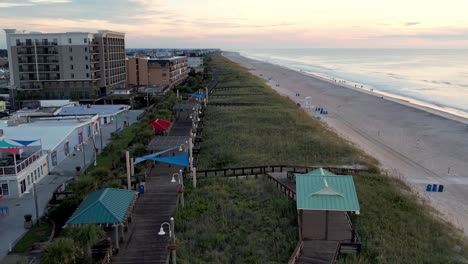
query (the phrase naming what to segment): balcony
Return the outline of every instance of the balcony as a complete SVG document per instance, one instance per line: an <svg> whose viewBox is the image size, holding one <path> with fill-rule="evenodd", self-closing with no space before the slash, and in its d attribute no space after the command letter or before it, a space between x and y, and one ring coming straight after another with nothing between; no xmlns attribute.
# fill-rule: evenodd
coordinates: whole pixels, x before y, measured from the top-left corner
<svg viewBox="0 0 468 264"><path fill-rule="evenodd" d="M28 72L34 72L32 73L39 72L58 72L60 71L59 67L38 67L36 71L36 67L30 67L24 68L20 67L19 70L19 72L27 73ZM47 64L46 66L48 66Z"/></svg>
<svg viewBox="0 0 468 264"><path fill-rule="evenodd" d="M17 41L16 46L56 46L59 44L56 42L46 42L42 41L34 42L30 41L32 42L18 42Z"/></svg>
<svg viewBox="0 0 468 264"><path fill-rule="evenodd" d="M36 161L40 159L43 155L42 148L39 146L32 146L28 147L24 147L22 155L16 155L16 160L11 154L6 158L0 159L0 177L16 176L33 164Z"/></svg>
<svg viewBox="0 0 468 264"><path fill-rule="evenodd" d="M21 85L19 90L41 90L41 86L36 84L23 84Z"/></svg>

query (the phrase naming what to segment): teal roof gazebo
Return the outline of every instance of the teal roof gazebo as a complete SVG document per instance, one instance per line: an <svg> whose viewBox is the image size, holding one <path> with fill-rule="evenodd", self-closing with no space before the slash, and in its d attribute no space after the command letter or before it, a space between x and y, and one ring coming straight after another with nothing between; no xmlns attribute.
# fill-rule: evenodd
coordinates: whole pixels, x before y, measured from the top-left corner
<svg viewBox="0 0 468 264"><path fill-rule="evenodd" d="M296 174L296 187L297 209L309 210L349 211L359 213L360 209L353 178L351 175L336 175L324 169L320 168L305 174Z"/></svg>
<svg viewBox="0 0 468 264"><path fill-rule="evenodd" d="M123 223L130 214L138 196L137 192L129 190L109 188L98 190L89 194L83 201L66 223L67 225L88 224L110 224L108 225Z"/></svg>

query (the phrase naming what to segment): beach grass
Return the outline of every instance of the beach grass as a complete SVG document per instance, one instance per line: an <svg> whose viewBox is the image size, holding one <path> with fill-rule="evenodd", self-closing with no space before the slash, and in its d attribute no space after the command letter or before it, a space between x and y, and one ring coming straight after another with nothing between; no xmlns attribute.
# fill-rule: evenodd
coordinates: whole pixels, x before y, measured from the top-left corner
<svg viewBox="0 0 468 264"><path fill-rule="evenodd" d="M282 193L275 190L276 186L267 180L246 179L238 180L215 177L200 179L197 189L187 188L185 208L179 208L177 212L176 234L180 243L177 253L178 263L286 263L295 247L298 235L295 202L285 199Z"/></svg>
<svg viewBox="0 0 468 264"><path fill-rule="evenodd" d="M222 94L229 93L235 95L223 97L212 96L209 102L249 102L257 105L229 106L209 106L205 113L202 149L198 163L198 170L203 169L273 164L316 165L336 165L365 164L371 168L370 172L354 175L359 200L362 214L356 217L356 228L362 240L363 246L361 254L339 260L346 263L444 263L465 262L467 258L467 244L460 231L436 217L434 211L426 205L400 180L380 174L377 169L378 164L376 160L357 149L331 131L321 122L311 118L291 100L276 93L262 79L250 74L248 70L219 55L212 56L211 67L220 70L220 81L218 87L245 87L215 92ZM203 217L193 217L186 225L202 223ZM261 92L262 96L241 95ZM193 237L191 243L197 243L198 237ZM216 204L216 196L211 201ZM213 233L219 231L214 228Z"/></svg>

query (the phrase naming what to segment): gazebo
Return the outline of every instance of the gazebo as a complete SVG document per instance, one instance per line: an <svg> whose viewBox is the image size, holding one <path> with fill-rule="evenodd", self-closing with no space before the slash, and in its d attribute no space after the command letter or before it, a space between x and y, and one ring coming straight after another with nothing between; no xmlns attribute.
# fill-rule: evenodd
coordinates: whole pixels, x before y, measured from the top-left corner
<svg viewBox="0 0 468 264"><path fill-rule="evenodd" d="M131 213L138 197L138 193L130 190L110 188L100 189L89 194L83 201L66 223L66 225L95 224L114 227L115 233L115 248L119 249L119 240L123 238L124 226L128 224Z"/></svg>
<svg viewBox="0 0 468 264"><path fill-rule="evenodd" d="M343 245L348 246L345 251L360 251L360 245L349 216L349 212L359 214L360 210L359 204L352 175L336 175L324 169L318 169L305 174L296 174L296 199L298 214L298 219L300 228L299 232L300 240L312 245L311 247L316 249L321 248L322 252L308 252L309 256L326 255L328 251L331 255L335 252L344 252Z"/></svg>

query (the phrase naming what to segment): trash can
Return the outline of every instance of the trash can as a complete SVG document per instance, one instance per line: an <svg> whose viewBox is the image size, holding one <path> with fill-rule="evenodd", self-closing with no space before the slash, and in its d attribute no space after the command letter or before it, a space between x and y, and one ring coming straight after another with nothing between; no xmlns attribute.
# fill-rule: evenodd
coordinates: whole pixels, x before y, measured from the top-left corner
<svg viewBox="0 0 468 264"><path fill-rule="evenodd" d="M444 185L439 185L438 192L443 192L444 188Z"/></svg>
<svg viewBox="0 0 468 264"><path fill-rule="evenodd" d="M432 190L433 192L437 192L437 186L438 188L437 184L433 184L432 186Z"/></svg>
<svg viewBox="0 0 468 264"><path fill-rule="evenodd" d="M144 194L145 190L145 185L144 184L140 184L139 187L139 194L142 195Z"/></svg>
<svg viewBox="0 0 468 264"><path fill-rule="evenodd" d="M426 191L431 192L432 188L432 185L430 184L428 184L426 188Z"/></svg>

